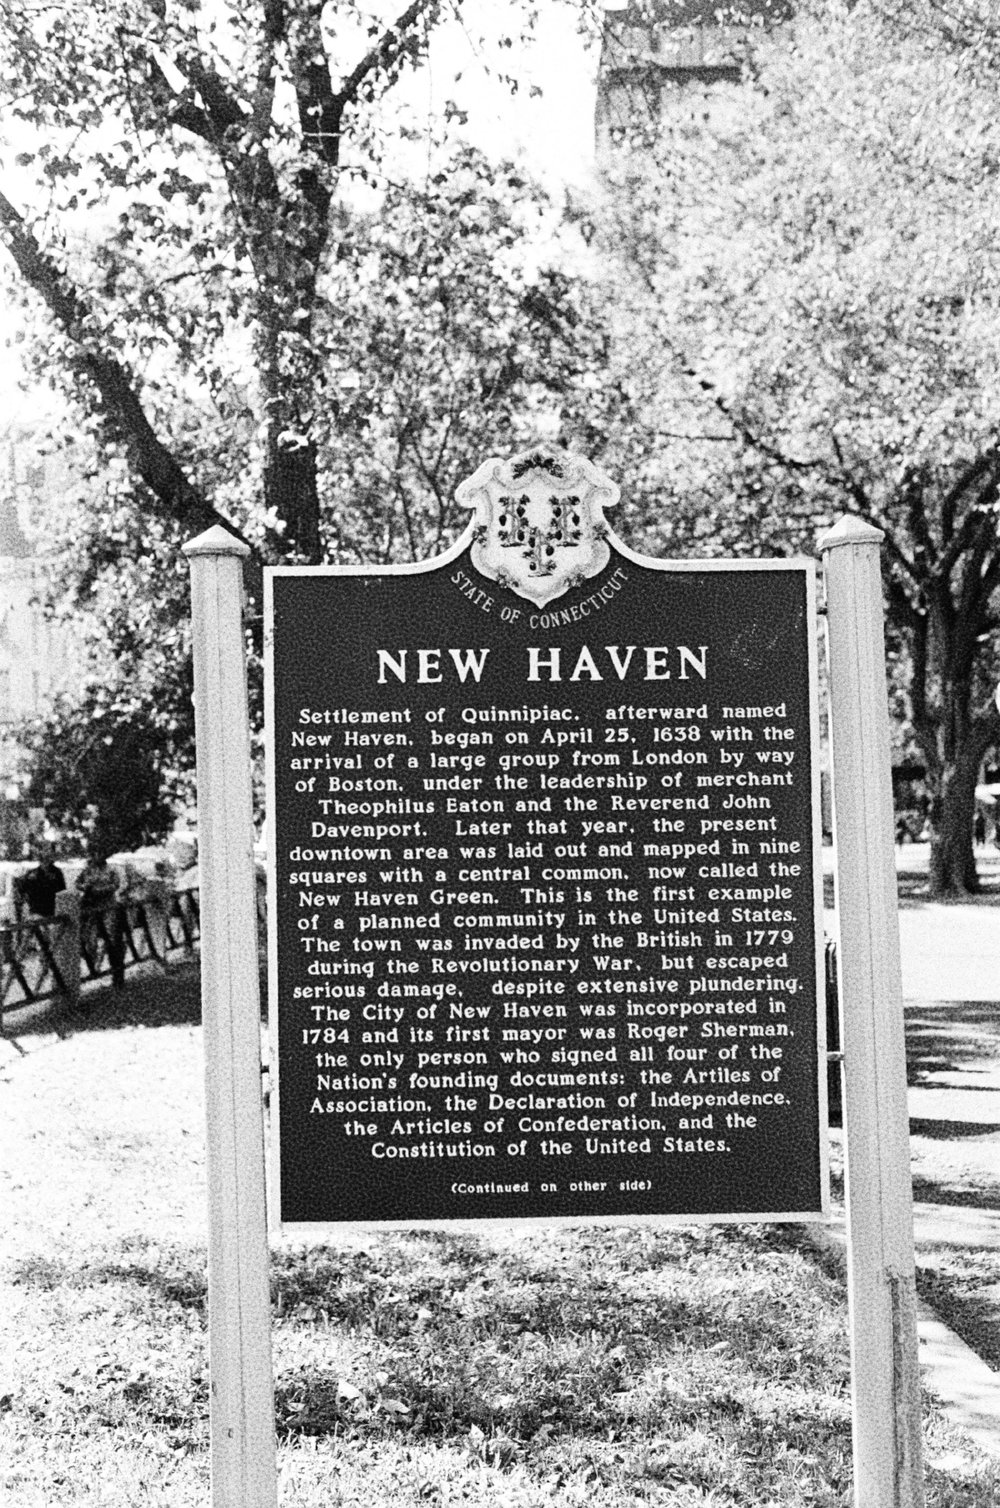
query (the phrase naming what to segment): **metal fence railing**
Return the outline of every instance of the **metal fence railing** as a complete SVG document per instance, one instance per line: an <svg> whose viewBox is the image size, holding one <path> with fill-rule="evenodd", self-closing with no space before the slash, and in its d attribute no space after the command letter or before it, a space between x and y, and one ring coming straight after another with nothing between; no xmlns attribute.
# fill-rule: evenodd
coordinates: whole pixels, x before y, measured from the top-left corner
<svg viewBox="0 0 1000 1508"><path fill-rule="evenodd" d="M199 895L194 889L118 902L103 908L80 908L76 897L58 897L59 912L52 918L33 916L0 916L0 1029L7 1015L32 1004L60 999L76 1003L82 986L109 978L121 984L128 970L143 963L165 967L180 956L193 956L200 937Z"/></svg>
<svg viewBox="0 0 1000 1508"><path fill-rule="evenodd" d="M72 919L66 916L58 916L52 919L33 917L19 921L11 920L0 923L0 1014L35 1001L72 993L72 985L64 973L66 933L72 928Z"/></svg>

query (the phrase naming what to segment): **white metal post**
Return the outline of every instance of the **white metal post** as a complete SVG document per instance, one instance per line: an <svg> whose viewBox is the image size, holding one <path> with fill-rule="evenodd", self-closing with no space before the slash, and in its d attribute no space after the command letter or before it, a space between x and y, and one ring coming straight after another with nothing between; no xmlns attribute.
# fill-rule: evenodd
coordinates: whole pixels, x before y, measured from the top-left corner
<svg viewBox="0 0 1000 1508"><path fill-rule="evenodd" d="M897 903L880 560L881 531L847 516L818 541L825 562L839 945L838 953L845 1088L844 1107L849 1296L852 1369L855 1499L857 1508L921 1508L924 1503L909 1137Z"/></svg>
<svg viewBox="0 0 1000 1508"><path fill-rule="evenodd" d="M242 560L250 551L222 527L214 527L183 547L191 568L199 829L202 1007L205 1054L209 1236L208 1248L212 1508L275 1508L277 1498L275 1433L264 1168L259 989L248 718L242 614Z"/></svg>

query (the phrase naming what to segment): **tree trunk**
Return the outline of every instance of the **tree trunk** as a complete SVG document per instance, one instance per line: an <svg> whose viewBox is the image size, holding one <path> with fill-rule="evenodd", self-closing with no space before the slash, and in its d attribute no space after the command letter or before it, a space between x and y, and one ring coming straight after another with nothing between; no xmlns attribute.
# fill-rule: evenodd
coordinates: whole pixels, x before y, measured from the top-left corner
<svg viewBox="0 0 1000 1508"><path fill-rule="evenodd" d="M305 564L317 564L323 561L317 476L317 447L311 440L294 448L275 445L264 478L265 502L287 526L283 539L283 555L291 554Z"/></svg>
<svg viewBox="0 0 1000 1508"><path fill-rule="evenodd" d="M979 888L973 841L975 790L983 751L981 739L972 736L965 741L952 762L942 770L933 784L930 816L931 842L929 877L931 897L939 899L974 894Z"/></svg>
<svg viewBox="0 0 1000 1508"><path fill-rule="evenodd" d="M318 278L327 247L332 196L319 171L308 167L296 176L297 197L280 207L262 239L275 232L282 237L278 261L261 246L259 261L277 278L263 293L258 313L262 333L258 351L260 381L267 426L264 490L265 505L285 525L279 553L305 564L320 564L324 558L318 478L318 449L314 434L314 413L321 400L322 362L313 344Z"/></svg>

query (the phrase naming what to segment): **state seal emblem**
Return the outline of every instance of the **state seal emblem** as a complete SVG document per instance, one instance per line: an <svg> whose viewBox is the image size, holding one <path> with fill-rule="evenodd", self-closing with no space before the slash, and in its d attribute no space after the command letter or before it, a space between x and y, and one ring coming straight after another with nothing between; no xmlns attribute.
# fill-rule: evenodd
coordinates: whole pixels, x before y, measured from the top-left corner
<svg viewBox="0 0 1000 1508"><path fill-rule="evenodd" d="M616 505L620 489L589 460L553 449L535 448L507 460L489 458L455 491L458 504L476 510L471 556L472 564L484 576L541 607L602 570L610 558L602 509Z"/></svg>

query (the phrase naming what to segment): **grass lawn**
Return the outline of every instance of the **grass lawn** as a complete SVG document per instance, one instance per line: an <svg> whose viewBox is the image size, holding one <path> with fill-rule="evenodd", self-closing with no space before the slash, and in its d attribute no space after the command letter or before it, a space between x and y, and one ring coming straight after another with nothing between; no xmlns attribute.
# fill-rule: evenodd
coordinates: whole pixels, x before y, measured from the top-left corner
<svg viewBox="0 0 1000 1508"><path fill-rule="evenodd" d="M627 1504L818 1508L850 1502L851 1431L845 1295L839 1271L799 1227L749 1226L660 1230L592 1229L519 1235L395 1234L276 1251L273 1267L274 1353L282 1508L372 1504L623 1508ZM192 970L132 991L65 1041L26 1036L27 1059L4 1058L0 1129L3 1224L2 1303L9 1351L0 1374L0 1501L8 1508L206 1504L208 1496L203 1147L200 1041ZM1000 1462L983 1462L928 1399L925 1413L929 1508L992 1508L1000 1499Z"/></svg>

